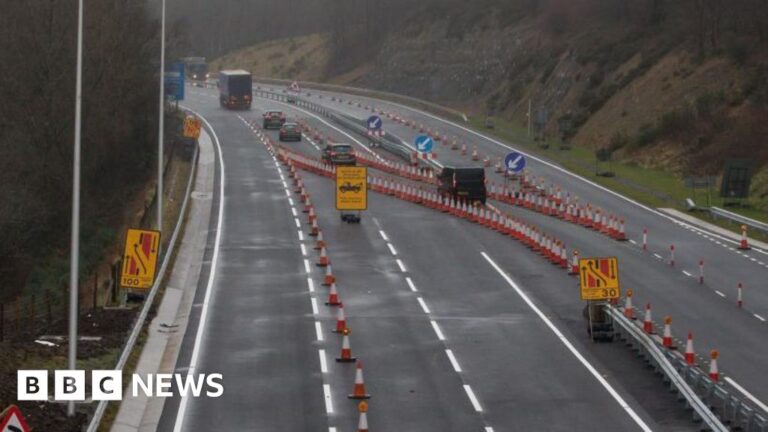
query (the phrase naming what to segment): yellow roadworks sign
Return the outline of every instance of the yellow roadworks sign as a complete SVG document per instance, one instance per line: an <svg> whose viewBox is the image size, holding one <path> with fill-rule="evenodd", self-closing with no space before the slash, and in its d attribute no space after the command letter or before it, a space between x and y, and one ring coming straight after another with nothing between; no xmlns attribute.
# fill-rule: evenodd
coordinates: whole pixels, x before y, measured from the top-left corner
<svg viewBox="0 0 768 432"><path fill-rule="evenodd" d="M617 258L613 257L607 258L587 258L579 260L580 282L581 300L601 300L618 299L620 295Z"/></svg>
<svg viewBox="0 0 768 432"><path fill-rule="evenodd" d="M139 289L148 289L152 286L155 276L160 244L160 232L152 230L128 229L126 236L121 275L121 284L124 288Z"/></svg>
<svg viewBox="0 0 768 432"><path fill-rule="evenodd" d="M367 209L367 168L354 166L336 166L336 206L337 210L349 210L358 211Z"/></svg>
<svg viewBox="0 0 768 432"><path fill-rule="evenodd" d="M188 138L198 139L200 135L202 125L200 120L196 116L192 115L188 115L185 119L183 127L183 135Z"/></svg>

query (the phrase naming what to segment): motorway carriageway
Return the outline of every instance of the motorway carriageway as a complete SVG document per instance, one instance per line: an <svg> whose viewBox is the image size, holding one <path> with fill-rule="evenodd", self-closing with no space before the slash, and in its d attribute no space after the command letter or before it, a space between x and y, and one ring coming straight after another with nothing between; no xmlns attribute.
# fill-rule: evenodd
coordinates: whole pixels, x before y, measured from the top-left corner
<svg viewBox="0 0 768 432"><path fill-rule="evenodd" d="M573 278L555 270L522 247L484 228L399 200L370 193L370 207L360 225L343 224L333 206L333 186L328 180L300 171L315 206L349 324L352 353L364 361L367 392L372 394L368 419L372 430L466 431L541 430L640 430L659 429L649 415L584 346L583 321L576 335L558 315L563 303L551 305L539 300L539 291L559 287L559 299L573 283ZM199 310L194 313L177 365L177 371L221 372L225 380L225 395L217 399L173 399L166 404L159 430L355 430L357 423L356 403L345 398L353 386L354 364L338 364L333 360L341 350L341 337L333 332L337 309L323 305L329 290L321 285L324 270L315 265L318 258L306 219L285 167L277 163L257 137L261 109L271 105L257 99L251 112L231 112L220 109L215 98L191 90L187 104L208 122L221 149L224 198L220 244L209 243L214 262L210 287L201 281ZM629 356L626 375L655 382L639 363ZM661 384L645 392L646 397L664 399L668 395ZM316 154L318 150L306 141L296 145ZM623 354L625 349L614 343L603 348ZM341 134L309 116L330 133Z"/></svg>
<svg viewBox="0 0 768 432"><path fill-rule="evenodd" d="M694 332L696 349L707 362L710 349L720 350L720 366L726 375L726 382L736 383L743 395L764 406L768 403L768 378L764 373L768 363L768 345L766 339L768 309L767 268L768 256L761 250L739 251L736 244L711 233L676 222L652 209L646 208L617 196L586 180L582 180L549 163L528 157L528 166L535 176L541 176L581 199L626 219L629 243L618 243L588 229L520 209L511 211L541 226L571 247L579 248L582 256L618 256L620 260L622 287L634 289L634 306L641 309L649 301L658 324L666 314L673 318L673 333L683 340L689 330ZM344 95L339 103L338 94L311 91L311 101L362 119L372 114L363 108L367 105L410 119L452 139L455 135L459 143L467 143L468 155L463 157L449 146L436 143L439 162L448 165L481 165L469 158L474 144L482 156L489 155L494 162L510 150L499 143L472 134L461 127L421 112L388 102ZM384 117L384 130L410 144L418 131ZM577 293L575 288L569 299L553 300L560 303L565 302L575 308L566 317L576 318ZM740 310L736 305L736 288L739 281L744 284L744 305ZM698 284L700 259L705 260L705 284ZM648 252L643 252L641 246L643 227L648 229ZM675 244L675 267L668 265L670 244ZM488 178L498 184L504 180L490 168ZM289 106L270 101L271 106ZM363 107L356 107L359 100Z"/></svg>

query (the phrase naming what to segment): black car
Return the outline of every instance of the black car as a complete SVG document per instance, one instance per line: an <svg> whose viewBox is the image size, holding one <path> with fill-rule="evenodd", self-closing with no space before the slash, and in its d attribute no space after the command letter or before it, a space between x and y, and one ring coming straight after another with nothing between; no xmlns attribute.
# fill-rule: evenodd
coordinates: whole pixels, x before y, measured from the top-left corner
<svg viewBox="0 0 768 432"><path fill-rule="evenodd" d="M302 137L302 132L301 128L298 124L294 123L284 123L280 129L279 134L279 141L301 141Z"/></svg>
<svg viewBox="0 0 768 432"><path fill-rule="evenodd" d="M286 117L284 113L280 111L266 111L263 116L263 129L277 129L281 128L286 121Z"/></svg>
<svg viewBox="0 0 768 432"><path fill-rule="evenodd" d="M471 202L480 202L485 205L487 193L485 183L485 172L484 168L478 167L444 167L438 177L438 191L441 195L460 200L467 200Z"/></svg>
<svg viewBox="0 0 768 432"><path fill-rule="evenodd" d="M339 165L356 165L356 159L351 144L328 144L324 149L322 157L323 161L330 164Z"/></svg>
<svg viewBox="0 0 768 432"><path fill-rule="evenodd" d="M339 187L339 189L342 193L349 192L360 192L362 189L362 184L354 184L354 185L349 182L345 183Z"/></svg>

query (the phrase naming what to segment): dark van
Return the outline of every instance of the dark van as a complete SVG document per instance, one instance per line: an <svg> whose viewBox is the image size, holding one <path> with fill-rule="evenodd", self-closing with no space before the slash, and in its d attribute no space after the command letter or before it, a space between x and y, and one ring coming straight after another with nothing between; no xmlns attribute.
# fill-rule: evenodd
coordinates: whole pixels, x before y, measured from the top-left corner
<svg viewBox="0 0 768 432"><path fill-rule="evenodd" d="M481 167L444 167L438 177L438 192L442 195L447 195L460 200L467 200L471 202L478 201L485 205L486 199L485 170Z"/></svg>

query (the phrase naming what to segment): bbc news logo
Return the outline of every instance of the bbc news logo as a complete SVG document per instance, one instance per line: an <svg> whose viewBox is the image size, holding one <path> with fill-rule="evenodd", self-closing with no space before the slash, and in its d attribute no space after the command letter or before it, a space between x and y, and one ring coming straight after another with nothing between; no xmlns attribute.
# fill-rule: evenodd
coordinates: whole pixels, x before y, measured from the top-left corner
<svg viewBox="0 0 768 432"><path fill-rule="evenodd" d="M210 374L189 375L179 374L148 374L144 376L133 374L131 379L130 392L131 397L145 396L150 397L171 397L177 394L183 397L204 397L216 398L221 397L224 391L222 374ZM54 370L53 391L55 401L86 401L86 372L82 370ZM45 370L19 370L17 374L17 401L49 401L49 372ZM121 370L92 370L90 378L92 401L119 401L123 399L123 378Z"/></svg>

